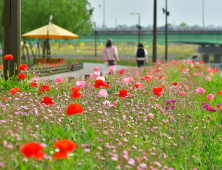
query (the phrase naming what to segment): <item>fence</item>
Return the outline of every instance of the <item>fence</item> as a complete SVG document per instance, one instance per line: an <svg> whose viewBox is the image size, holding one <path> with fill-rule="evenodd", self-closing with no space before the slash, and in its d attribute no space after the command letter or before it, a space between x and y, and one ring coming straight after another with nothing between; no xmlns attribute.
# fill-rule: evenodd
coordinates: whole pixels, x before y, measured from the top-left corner
<svg viewBox="0 0 222 170"><path fill-rule="evenodd" d="M210 64L206 64L213 69L216 68L219 70L217 71L222 71L222 63L208 63Z"/></svg>
<svg viewBox="0 0 222 170"><path fill-rule="evenodd" d="M31 66L31 68L27 71L21 71L24 73L29 74L34 73L35 76L39 76L39 77L52 75L55 74L63 73L67 72L74 71L78 70L83 69L83 63L79 63L79 64L68 65L64 65L58 66L50 67L50 65L46 65L42 66L36 65ZM0 73L0 77L3 77L3 73L1 71Z"/></svg>

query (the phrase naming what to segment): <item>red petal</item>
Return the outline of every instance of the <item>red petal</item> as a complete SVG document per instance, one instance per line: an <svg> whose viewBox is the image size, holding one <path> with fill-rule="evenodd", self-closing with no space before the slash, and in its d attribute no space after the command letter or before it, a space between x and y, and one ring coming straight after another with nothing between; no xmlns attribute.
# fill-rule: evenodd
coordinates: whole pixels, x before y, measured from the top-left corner
<svg viewBox="0 0 222 170"><path fill-rule="evenodd" d="M66 151L60 150L60 151L55 153L54 155L53 153L53 157L56 159L63 159L67 158L68 155Z"/></svg>

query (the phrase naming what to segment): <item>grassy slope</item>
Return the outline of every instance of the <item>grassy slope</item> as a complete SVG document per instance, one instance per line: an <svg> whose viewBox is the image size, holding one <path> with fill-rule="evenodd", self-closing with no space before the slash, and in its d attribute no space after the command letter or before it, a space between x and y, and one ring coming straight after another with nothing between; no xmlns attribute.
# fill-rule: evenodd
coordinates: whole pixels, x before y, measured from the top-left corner
<svg viewBox="0 0 222 170"><path fill-rule="evenodd" d="M128 169L138 169L143 166L152 167L159 169L164 166L180 169L222 169L222 154L221 133L222 116L220 112L214 113L202 110L202 102L206 102L214 107L221 102L221 96L216 93L221 90L222 82L218 73L214 74L210 82L204 79L210 74L205 71L202 65L200 69L187 65L191 72L187 75L178 70L187 66L179 63L175 65L169 64L167 68L160 64L163 79L154 79L149 82L140 80L140 77L153 73L153 76L157 77L156 68L151 66L144 69L135 70L131 69L125 72L124 75L112 75L107 79L110 83L111 88L107 89L109 96L108 98L96 98L99 90L93 87L94 80L88 80L86 86L79 90L82 94L81 98L77 99L70 99L69 95L71 92L70 87L73 87L76 81L68 83L40 82L37 87L43 84L47 84L50 88L49 93L39 93L37 88L30 88L26 81L18 81L15 79L10 82L1 81L1 97L12 97L6 102L1 100L0 111L0 119L5 120L0 129L2 131L0 141L6 140L8 145L12 144L13 148L1 145L0 148L0 160L6 169L75 169L116 169L117 165L122 169L128 167ZM42 150L52 157L51 151L54 151L53 144L57 139L69 139L74 141L78 146L74 155L64 160L55 160L45 159L42 161L36 161L32 158L27 162L22 161L23 157L19 151L19 145L33 141L46 144L48 146ZM84 113L75 115L69 117L65 114L67 106L74 103L79 103L84 109ZM122 84L122 77L132 76L135 83L140 81L143 85L142 90L136 89L131 84L127 85ZM39 105L40 102L44 96L52 97L56 104L49 107ZM169 99L177 99L175 110L164 110L165 104ZM162 87L164 81L165 87L161 97L152 94L153 87ZM117 96L120 89L127 89L131 97L125 98L121 98ZM22 94L9 95L8 90L15 86L21 89ZM108 99L112 105L115 99L119 99L117 106L113 107L104 106L103 102ZM198 87L204 88L207 93L201 94L195 92ZM211 93L215 94L215 98L209 102L205 97ZM204 74L197 76L193 76L193 71L197 73L199 69ZM146 115L150 113L154 114L153 119ZM188 95L182 96L178 95L183 91ZM189 86L189 91L183 88L184 85ZM172 85L175 82L179 83L176 87ZM193 79L189 79L192 75Z"/></svg>

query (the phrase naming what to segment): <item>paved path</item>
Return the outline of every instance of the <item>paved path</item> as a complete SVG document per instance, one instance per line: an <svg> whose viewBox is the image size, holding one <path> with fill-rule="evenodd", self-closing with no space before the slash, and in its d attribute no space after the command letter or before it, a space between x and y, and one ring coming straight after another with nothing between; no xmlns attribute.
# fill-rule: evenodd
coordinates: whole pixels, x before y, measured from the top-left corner
<svg viewBox="0 0 222 170"><path fill-rule="evenodd" d="M99 71L103 73L103 75L104 75L106 71L105 64L99 63L83 63L83 69L76 71L69 72L63 73L52 75L51 76L41 77L41 79L45 79L56 80L56 77L60 76L64 78L67 77L78 77L83 78L84 75L93 75L94 71L93 68L95 67L99 67ZM129 66L116 65L116 70L118 70L122 68L125 69L129 68Z"/></svg>

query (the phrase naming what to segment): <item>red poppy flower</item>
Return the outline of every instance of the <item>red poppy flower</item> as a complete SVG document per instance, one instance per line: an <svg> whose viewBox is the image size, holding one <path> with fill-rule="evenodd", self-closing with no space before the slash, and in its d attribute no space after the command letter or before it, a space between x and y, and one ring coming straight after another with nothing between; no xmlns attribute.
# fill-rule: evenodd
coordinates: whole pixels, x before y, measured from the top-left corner
<svg viewBox="0 0 222 170"><path fill-rule="evenodd" d="M216 68L213 69L214 72L218 72L218 69Z"/></svg>
<svg viewBox="0 0 222 170"><path fill-rule="evenodd" d="M21 90L18 88L11 88L13 89L9 90L9 93L14 94L19 92Z"/></svg>
<svg viewBox="0 0 222 170"><path fill-rule="evenodd" d="M68 152L72 152L73 150L77 148L77 146L73 141L69 140L59 140L54 143L54 148L59 148L60 150L60 151L55 153L53 156L55 159L63 159L67 158L68 154Z"/></svg>
<svg viewBox="0 0 222 170"><path fill-rule="evenodd" d="M18 76L18 79L23 79L27 78L27 75L25 73L22 73L18 74L17 78Z"/></svg>
<svg viewBox="0 0 222 170"><path fill-rule="evenodd" d="M7 101L9 97L3 97L3 100L6 101Z"/></svg>
<svg viewBox="0 0 222 170"><path fill-rule="evenodd" d="M6 55L4 57L5 60L12 60L13 58L14 57L10 54Z"/></svg>
<svg viewBox="0 0 222 170"><path fill-rule="evenodd" d="M179 84L175 82L174 81L173 85L176 86Z"/></svg>
<svg viewBox="0 0 222 170"><path fill-rule="evenodd" d="M42 106L44 102L45 105L52 106L50 105L55 104L53 100L52 99L52 98L47 97L43 97L43 101L41 101Z"/></svg>
<svg viewBox="0 0 222 170"><path fill-rule="evenodd" d="M162 76L157 76L156 79L160 79L159 80L163 78Z"/></svg>
<svg viewBox="0 0 222 170"><path fill-rule="evenodd" d="M149 75L153 75L153 71L149 71Z"/></svg>
<svg viewBox="0 0 222 170"><path fill-rule="evenodd" d="M61 64L65 64L66 62L63 60L60 61Z"/></svg>
<svg viewBox="0 0 222 170"><path fill-rule="evenodd" d="M49 91L49 87L46 85L42 85L39 89L39 91L40 93L45 91L46 92L47 92Z"/></svg>
<svg viewBox="0 0 222 170"><path fill-rule="evenodd" d="M139 88L139 84L133 84L134 87L138 89Z"/></svg>
<svg viewBox="0 0 222 170"><path fill-rule="evenodd" d="M70 105L69 105L66 111L66 113L69 117L70 116L73 114L79 114L83 112L83 108L78 104L72 104Z"/></svg>
<svg viewBox="0 0 222 170"><path fill-rule="evenodd" d="M18 70L28 70L28 68L27 64L23 64L25 65L20 65L18 68Z"/></svg>
<svg viewBox="0 0 222 170"><path fill-rule="evenodd" d="M72 99L73 98L80 98L81 97L81 93L78 92L79 89L72 87L71 89L73 93L70 95Z"/></svg>
<svg viewBox="0 0 222 170"><path fill-rule="evenodd" d="M186 96L188 95L184 92L182 92L181 91L180 96Z"/></svg>
<svg viewBox="0 0 222 170"><path fill-rule="evenodd" d="M169 65L165 65L166 69L168 66Z"/></svg>
<svg viewBox="0 0 222 170"><path fill-rule="evenodd" d="M162 92L163 88L153 88L152 92L155 96L156 95L160 97L162 94Z"/></svg>
<svg viewBox="0 0 222 170"><path fill-rule="evenodd" d="M3 69L3 63L0 67L0 69Z"/></svg>
<svg viewBox="0 0 222 170"><path fill-rule="evenodd" d="M30 85L32 87L37 87L37 83L33 82L31 82Z"/></svg>
<svg viewBox="0 0 222 170"><path fill-rule="evenodd" d="M118 96L124 98L125 98L130 95L128 93L127 95L127 90L122 89L121 91L120 89Z"/></svg>
<svg viewBox="0 0 222 170"><path fill-rule="evenodd" d="M144 84L139 83L136 83L132 85L134 86L134 87L138 89L140 86L142 89L143 85Z"/></svg>
<svg viewBox="0 0 222 170"><path fill-rule="evenodd" d="M125 69L120 69L119 72L120 74L124 74Z"/></svg>
<svg viewBox="0 0 222 170"><path fill-rule="evenodd" d="M102 85L102 87L106 87L108 89L111 87L103 81L101 80L96 80L95 83L97 84L94 84L95 89L96 88L100 88Z"/></svg>
<svg viewBox="0 0 222 170"><path fill-rule="evenodd" d="M21 152L24 156L30 158L28 157L33 157L37 160L39 160L43 158L45 154L46 153L40 151L44 148L38 143L32 142L21 146L20 149Z"/></svg>
<svg viewBox="0 0 222 170"><path fill-rule="evenodd" d="M200 61L200 64L204 64L204 61Z"/></svg>
<svg viewBox="0 0 222 170"><path fill-rule="evenodd" d="M217 93L222 95L222 91L220 91Z"/></svg>

